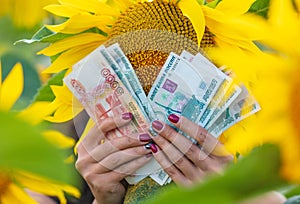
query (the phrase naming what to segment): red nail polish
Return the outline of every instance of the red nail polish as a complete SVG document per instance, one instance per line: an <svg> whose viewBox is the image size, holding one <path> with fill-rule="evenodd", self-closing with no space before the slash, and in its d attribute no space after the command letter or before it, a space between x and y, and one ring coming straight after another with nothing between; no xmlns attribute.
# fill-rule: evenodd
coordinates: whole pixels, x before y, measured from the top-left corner
<svg viewBox="0 0 300 204"><path fill-rule="evenodd" d="M132 113L128 112L127 113L123 113L122 115L122 119L127 120L133 119L131 118L133 117Z"/></svg>
<svg viewBox="0 0 300 204"><path fill-rule="evenodd" d="M153 142L150 146L151 151L154 153L156 153L158 150L157 146L156 146Z"/></svg>
<svg viewBox="0 0 300 204"><path fill-rule="evenodd" d="M163 125L160 121L156 120L152 122L152 127L157 130L160 131L161 129L162 131Z"/></svg>
<svg viewBox="0 0 300 204"><path fill-rule="evenodd" d="M144 134L139 135L139 140L142 142L149 142L151 140L151 136L150 138L149 134L146 133Z"/></svg>
<svg viewBox="0 0 300 204"><path fill-rule="evenodd" d="M172 122L173 123L177 123L178 122L180 118L176 115L175 114L171 114L168 116L168 120Z"/></svg>

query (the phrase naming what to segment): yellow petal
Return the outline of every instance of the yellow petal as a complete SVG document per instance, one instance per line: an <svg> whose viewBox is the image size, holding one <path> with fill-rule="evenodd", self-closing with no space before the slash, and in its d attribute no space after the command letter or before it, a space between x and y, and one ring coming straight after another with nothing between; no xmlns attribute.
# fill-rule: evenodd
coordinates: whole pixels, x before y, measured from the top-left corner
<svg viewBox="0 0 300 204"><path fill-rule="evenodd" d="M15 204L19 203L34 204L39 204L34 200L22 189L18 186L12 183L8 186L8 188L4 194L1 194L0 198L1 204L11 204L15 203Z"/></svg>
<svg viewBox="0 0 300 204"><path fill-rule="evenodd" d="M291 24L292 29L293 28L297 28L298 23L298 15L294 8L292 1L282 0L272 0L270 6L268 14L269 20L273 26L279 27L283 28L286 27L286 24Z"/></svg>
<svg viewBox="0 0 300 204"><path fill-rule="evenodd" d="M91 43L89 44L76 47L73 48L61 54L47 69L42 72L44 73L57 73L68 68L70 68L77 62L86 56L98 47L99 47L101 43L97 42L95 43Z"/></svg>
<svg viewBox="0 0 300 204"><path fill-rule="evenodd" d="M45 9L45 10L55 15L63 17L70 17L81 13L85 13L87 12L83 12L79 10L75 9L74 8L63 5L49 5L43 8Z"/></svg>
<svg viewBox="0 0 300 204"><path fill-rule="evenodd" d="M61 24L57 25L46 25L47 28L55 32L59 32L69 34L76 34L84 31L91 28L96 27L105 32L109 32L109 25L113 25L114 21L112 17L108 16L97 16L89 14L79 14L73 16L65 22Z"/></svg>
<svg viewBox="0 0 300 204"><path fill-rule="evenodd" d="M12 69L4 81L1 87L0 98L0 109L6 111L10 110L22 93L24 84L23 72L21 63L17 63Z"/></svg>
<svg viewBox="0 0 300 204"><path fill-rule="evenodd" d="M18 117L34 125L38 124L44 120L44 118L54 112L54 110L50 105L51 102L45 101L38 101L33 103L25 109L21 111L18 115Z"/></svg>
<svg viewBox="0 0 300 204"><path fill-rule="evenodd" d="M115 9L104 3L98 0L83 0L85 1L79 0L59 0L59 2L63 5L69 6L77 9L84 10L88 12L91 12L96 14L114 16L118 16L119 14L119 12Z"/></svg>
<svg viewBox="0 0 300 204"><path fill-rule="evenodd" d="M226 15L238 16L247 12L251 6L256 0L223 0L216 6L215 10L216 9L223 12L224 13L226 13Z"/></svg>
<svg viewBox="0 0 300 204"><path fill-rule="evenodd" d="M74 148L74 151L76 155L77 153L77 148L78 146L88 133L95 124L95 122L91 119L89 119L87 124L86 125L86 126L81 136L80 137L80 138L76 144Z"/></svg>
<svg viewBox="0 0 300 204"><path fill-rule="evenodd" d="M83 109L82 106L80 109L79 107L75 108L75 107L71 105L65 104L61 102L54 101L53 103L55 103L57 107L57 108L53 116L49 116L44 119L50 122L56 123L60 123L68 121L72 119L78 115Z"/></svg>
<svg viewBox="0 0 300 204"><path fill-rule="evenodd" d="M55 100L58 100L64 103L65 104L72 106L73 101L72 100L73 95L72 94L70 90L68 89L66 85L61 86L57 86L54 85L50 86L50 87L52 91L56 97Z"/></svg>
<svg viewBox="0 0 300 204"><path fill-rule="evenodd" d="M55 182L39 176L24 172L19 172L19 173L15 175L16 179L25 187L33 191L43 194L51 196L57 196L62 204L66 204L66 199L64 193L64 191L73 196L78 197L80 196L80 193L78 189L74 187L64 184Z"/></svg>
<svg viewBox="0 0 300 204"><path fill-rule="evenodd" d="M1 93L2 79L2 63L0 59L0 95L1 97ZM0 97L0 99L1 99L1 98Z"/></svg>
<svg viewBox="0 0 300 204"><path fill-rule="evenodd" d="M298 13L300 12L300 0L295 0L295 2Z"/></svg>
<svg viewBox="0 0 300 204"><path fill-rule="evenodd" d="M49 116L44 119L50 122L57 123L59 123L66 122L71 120L72 119L76 116L73 112L72 106L62 105L58 107L58 108L55 112L53 116Z"/></svg>
<svg viewBox="0 0 300 204"><path fill-rule="evenodd" d="M95 33L82 33L84 34L80 34L70 37L64 39L56 42L44 49L37 53L38 54L43 54L47 56L52 56L74 47L92 43L96 42L97 43L102 44L100 43L106 40L106 37L102 35Z"/></svg>
<svg viewBox="0 0 300 204"><path fill-rule="evenodd" d="M74 146L75 142L76 141L72 138L68 136L66 136L60 132L59 131L51 130L45 130L47 131L43 131L42 134L45 138L53 144L61 148L69 148Z"/></svg>
<svg viewBox="0 0 300 204"><path fill-rule="evenodd" d="M52 103L51 102L51 106L55 109L56 109L54 114L55 115L46 117L45 120L52 122L65 122L70 120L80 113L83 109L79 101L74 97L73 96L70 90L64 85L65 86L50 86L53 92L56 97Z"/></svg>
<svg viewBox="0 0 300 204"><path fill-rule="evenodd" d="M215 9L210 8L206 6L203 6L203 11L205 15L206 25L209 29L214 35L222 35L235 40L239 40L242 39L251 41L252 40L257 40L263 38L264 34L264 30L262 30L265 26L265 20L261 17L250 14L245 15L237 17L231 17Z"/></svg>
<svg viewBox="0 0 300 204"><path fill-rule="evenodd" d="M247 40L238 40L231 38L226 37L221 35L216 35L214 39L216 43L217 46L223 46L224 48L231 45L231 49L235 49L234 47L245 50L245 51L256 52L260 52L259 48L251 41Z"/></svg>
<svg viewBox="0 0 300 204"><path fill-rule="evenodd" d="M108 1L107 4L115 8L119 8L119 11L122 12L126 11L128 7L130 7L133 3L129 0L111 0L113 1Z"/></svg>
<svg viewBox="0 0 300 204"><path fill-rule="evenodd" d="M191 22L197 35L198 46L200 47L200 43L202 39L204 33L205 27L205 20L204 15L202 11L202 7L199 5L197 1L193 0L180 0L178 4L178 5L182 12L184 16L186 16Z"/></svg>

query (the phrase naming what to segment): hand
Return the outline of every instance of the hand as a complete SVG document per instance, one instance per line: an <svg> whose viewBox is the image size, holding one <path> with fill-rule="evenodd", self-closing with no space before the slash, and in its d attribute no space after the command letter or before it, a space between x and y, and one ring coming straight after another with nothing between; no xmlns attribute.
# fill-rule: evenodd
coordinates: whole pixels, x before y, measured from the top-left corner
<svg viewBox="0 0 300 204"><path fill-rule="evenodd" d="M124 113L123 115L115 117L110 117L102 120L99 124L94 126L80 144L77 149L78 153L78 158L76 162L76 167L88 184L95 198L95 202L99 204L103 203L108 204L112 203L113 204L122 203L125 194L126 188L123 184L124 179L127 175L131 175L135 173L135 171L147 163L151 158L151 151L146 149L144 146L151 138L139 137L126 136L110 139L106 137L110 132L128 124L132 118L132 114L128 113Z"/></svg>
<svg viewBox="0 0 300 204"><path fill-rule="evenodd" d="M233 160L233 156L229 154L221 143L203 128L182 116L180 117L172 113L168 118L170 122L179 129L197 141L201 146L201 148L193 143L184 136L176 131L171 127L157 120L152 122L152 126L159 135L152 137L158 147L151 149L155 158L172 179L175 183L187 186L200 181L208 174L222 171L224 165Z"/></svg>

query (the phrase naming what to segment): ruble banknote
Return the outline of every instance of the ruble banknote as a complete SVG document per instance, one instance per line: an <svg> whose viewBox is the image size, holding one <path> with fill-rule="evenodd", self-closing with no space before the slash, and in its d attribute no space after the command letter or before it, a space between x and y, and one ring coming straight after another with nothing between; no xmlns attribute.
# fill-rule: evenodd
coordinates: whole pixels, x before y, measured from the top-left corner
<svg viewBox="0 0 300 204"><path fill-rule="evenodd" d="M111 66L111 62L107 62L107 57L103 56L101 46L85 58L85 60L81 61L79 66L66 77L64 78L64 82L81 103L92 119L97 123L110 116L117 115L126 112L131 112L133 115L133 119L130 124L116 129L117 133L116 136L136 136L142 133L148 132L149 128L149 124L143 113L130 92L127 89ZM161 168L154 158L152 160L136 172L136 176L127 177L126 180L131 184L136 183L146 175L159 171Z"/></svg>

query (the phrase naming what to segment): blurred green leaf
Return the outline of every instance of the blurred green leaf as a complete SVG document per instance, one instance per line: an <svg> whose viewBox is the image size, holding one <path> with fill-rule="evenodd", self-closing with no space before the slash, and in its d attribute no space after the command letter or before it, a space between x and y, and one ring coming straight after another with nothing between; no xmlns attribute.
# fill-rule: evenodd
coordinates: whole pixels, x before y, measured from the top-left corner
<svg viewBox="0 0 300 204"><path fill-rule="evenodd" d="M25 58L19 53L11 52L9 52L4 54L1 58L3 75L2 77L2 81L4 80L7 75L11 70L16 63L19 62L22 64L24 75L24 89L21 96L20 97L16 103L13 108L13 110L20 110L24 108L29 105L29 104L33 99L36 94L38 89L41 85L41 81L40 80L39 75L34 65L29 60ZM13 91L13 87L11 87L12 89Z"/></svg>
<svg viewBox="0 0 300 204"><path fill-rule="evenodd" d="M269 7L270 0L256 0L252 5L248 11L248 12L253 13L254 13L261 16L265 18L267 18L267 14Z"/></svg>
<svg viewBox="0 0 300 204"><path fill-rule="evenodd" d="M36 42L45 42L52 43L65 38L68 37L73 36L70 34L56 33L48 29L47 27L43 26L33 35L31 39L22 39L17 41L16 44L19 43L23 42L29 44Z"/></svg>
<svg viewBox="0 0 300 204"><path fill-rule="evenodd" d="M213 176L194 188L189 189L185 188L170 188L168 191L152 201L151 204L165 203L180 204L184 203L186 204L190 203L192 204L196 203L207 204L216 203L221 204L236 203L246 198L257 195L264 192L275 189L286 184L279 176L280 160L280 155L278 147L274 145L265 145L256 149L251 153L237 162L236 164L232 165L221 175Z"/></svg>
<svg viewBox="0 0 300 204"><path fill-rule="evenodd" d="M294 185L296 186L292 186L290 189L285 192L284 193L284 194L287 198L292 197L298 195L300 195L300 186L298 185Z"/></svg>
<svg viewBox="0 0 300 204"><path fill-rule="evenodd" d="M52 91L50 87L51 85L55 85L62 86L63 84L63 80L62 80L65 74L66 70L63 71L54 75L53 76L47 83L48 84L43 85L39 90L36 96L35 97L34 101L53 101L55 98L55 96Z"/></svg>
<svg viewBox="0 0 300 204"><path fill-rule="evenodd" d="M70 154L49 143L41 134L41 129L30 125L25 122L18 119L10 113L6 113L0 112L0 130L1 134L0 153L0 164L1 168L8 168L19 169L27 171L53 179L59 181L70 183L74 182L75 171L72 164L66 164L64 161Z"/></svg>
<svg viewBox="0 0 300 204"><path fill-rule="evenodd" d="M208 6L212 8L215 8L217 5L221 0L216 0L212 1L206 4Z"/></svg>

